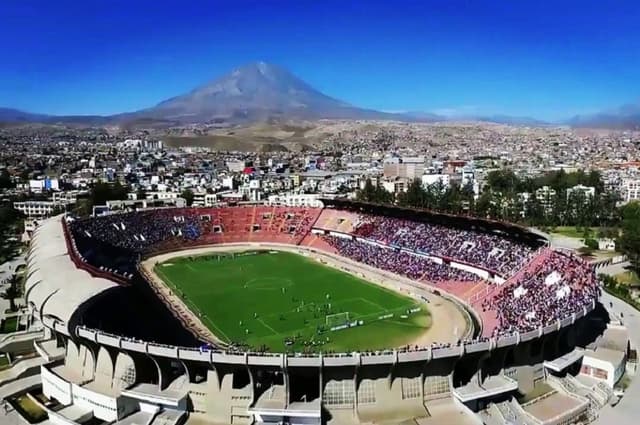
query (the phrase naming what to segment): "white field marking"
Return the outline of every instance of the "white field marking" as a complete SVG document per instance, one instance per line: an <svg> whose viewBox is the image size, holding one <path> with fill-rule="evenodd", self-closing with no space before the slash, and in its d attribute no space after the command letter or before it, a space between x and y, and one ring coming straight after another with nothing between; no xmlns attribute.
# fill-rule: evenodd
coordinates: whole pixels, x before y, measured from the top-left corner
<svg viewBox="0 0 640 425"><path fill-rule="evenodd" d="M208 316L203 316L202 318L204 319L215 329L214 334L218 334L218 333L225 338L226 342L231 342L231 339L216 325L215 324Z"/></svg>
<svg viewBox="0 0 640 425"><path fill-rule="evenodd" d="M178 288L172 280L163 272L159 270L157 272L158 275L164 282L169 284L169 288L171 291L174 296L176 294L174 293Z"/></svg>
<svg viewBox="0 0 640 425"><path fill-rule="evenodd" d="M395 320L386 320L388 323L392 323L396 325L400 325L402 326L414 328L419 329L423 329L428 328L428 326L424 326L411 323L397 321Z"/></svg>
<svg viewBox="0 0 640 425"><path fill-rule="evenodd" d="M376 303L364 298L357 298L357 299L375 307L378 308L383 311L387 311L388 309L385 308Z"/></svg>
<svg viewBox="0 0 640 425"><path fill-rule="evenodd" d="M258 278L254 278L247 281L242 285L245 288L249 287L253 289L262 290L266 290L275 291L273 290L281 291L281 287L291 287L295 285L291 279L284 279L273 277L260 277ZM260 282L262 281L268 282L272 281L277 283L277 285L272 287L261 286L261 284L255 282Z"/></svg>
<svg viewBox="0 0 640 425"><path fill-rule="evenodd" d="M184 299L180 298L175 292L178 288L173 282L170 278L163 273L158 271L157 273L159 277L167 283L170 290L173 295L179 298L181 302L185 305L192 315L195 318L199 320L204 324L204 318L219 332L212 331L209 327L205 325L208 328L217 336L218 332L225 338L227 342L232 341L228 337L206 314L202 316L198 316L189 305L189 303L193 304L197 308L193 302L189 298Z"/></svg>
<svg viewBox="0 0 640 425"><path fill-rule="evenodd" d="M259 317L257 319L258 323L259 322L268 329L272 331L275 335L281 335L281 334L267 324Z"/></svg>

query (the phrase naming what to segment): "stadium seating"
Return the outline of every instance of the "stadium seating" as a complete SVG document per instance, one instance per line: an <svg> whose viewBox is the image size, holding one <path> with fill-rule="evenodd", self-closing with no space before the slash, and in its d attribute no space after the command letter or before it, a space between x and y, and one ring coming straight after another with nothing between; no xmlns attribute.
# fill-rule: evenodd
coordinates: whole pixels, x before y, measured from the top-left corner
<svg viewBox="0 0 640 425"><path fill-rule="evenodd" d="M538 250L498 235L379 215L361 214L339 209L257 205L209 208L164 208L112 214L89 219L72 220L66 228L69 251L75 263L93 275L106 277L127 285L141 256L196 246L238 242L265 242L305 246L341 256L431 285L464 300L476 310L482 319L484 336L531 330L554 323L593 302L600 295L594 271L579 258L547 249ZM450 261L473 266L488 273L482 276L450 266ZM501 275L507 280L500 284L485 279L495 273ZM184 320L190 320L176 303L173 312Z"/></svg>
<svg viewBox="0 0 640 425"><path fill-rule="evenodd" d="M107 215L96 219L75 221L70 225L74 234L90 238L94 237L115 247L142 254L153 251L164 250L186 245L242 242L257 241L299 244L309 231L320 213L320 209L310 209L298 207L272 207L243 206L239 207L211 208L157 209Z"/></svg>
<svg viewBox="0 0 640 425"><path fill-rule="evenodd" d="M325 208L320 215L314 227L319 229L330 230L346 233L352 233L355 229L359 220L359 214L349 211L330 208Z"/></svg>
<svg viewBox="0 0 640 425"><path fill-rule="evenodd" d="M452 259L463 262L508 276L521 267L533 253L529 247L495 235L467 230L450 228L444 226L388 217L367 215L360 215L357 228L352 232L356 235L383 242L387 244Z"/></svg>
<svg viewBox="0 0 640 425"><path fill-rule="evenodd" d="M440 264L420 256L393 249L333 236L324 236L325 241L337 249L338 253L343 256L362 263L398 274L404 275L414 280L427 280L431 282L467 281L473 282L481 279L476 275Z"/></svg>
<svg viewBox="0 0 640 425"><path fill-rule="evenodd" d="M493 330L494 334L514 331L527 332L560 320L570 315L575 311L584 307L599 296L599 288L594 269L575 256L554 251L545 253L543 259L531 263L521 276L505 285L494 295L485 299L482 305L483 310L497 312L498 326Z"/></svg>

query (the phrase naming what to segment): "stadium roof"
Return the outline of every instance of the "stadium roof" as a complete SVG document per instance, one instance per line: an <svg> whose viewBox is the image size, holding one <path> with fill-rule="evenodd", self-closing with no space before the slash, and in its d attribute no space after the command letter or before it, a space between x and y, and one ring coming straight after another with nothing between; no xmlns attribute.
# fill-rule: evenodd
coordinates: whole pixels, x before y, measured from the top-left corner
<svg viewBox="0 0 640 425"><path fill-rule="evenodd" d="M105 291L118 285L110 280L92 277L89 273L76 267L69 256L62 224L62 216L58 216L42 222L35 231L31 243L30 251L27 260L28 272L25 288L25 297L28 304L33 304L41 319L46 316L60 320L67 325L73 314L81 305L91 298Z"/></svg>

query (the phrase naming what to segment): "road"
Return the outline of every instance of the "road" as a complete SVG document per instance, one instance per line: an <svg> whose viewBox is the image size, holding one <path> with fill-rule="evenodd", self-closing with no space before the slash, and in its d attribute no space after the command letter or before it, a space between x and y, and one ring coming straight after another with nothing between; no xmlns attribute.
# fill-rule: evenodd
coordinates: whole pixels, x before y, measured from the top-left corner
<svg viewBox="0 0 640 425"><path fill-rule="evenodd" d="M614 276L628 271L627 267L631 264L627 261L624 262L618 263L603 267L597 270L597 274L607 274L611 276Z"/></svg>

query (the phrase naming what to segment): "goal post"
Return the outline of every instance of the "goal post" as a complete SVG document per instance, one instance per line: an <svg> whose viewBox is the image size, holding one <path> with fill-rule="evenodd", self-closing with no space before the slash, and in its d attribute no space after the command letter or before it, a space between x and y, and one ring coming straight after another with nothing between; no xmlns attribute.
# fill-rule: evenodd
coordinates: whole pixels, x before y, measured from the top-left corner
<svg viewBox="0 0 640 425"><path fill-rule="evenodd" d="M343 312L341 313L329 314L325 316L325 322L326 326L330 329L334 327L341 326L349 323L349 312Z"/></svg>

